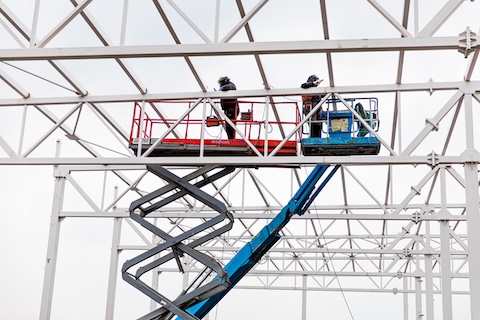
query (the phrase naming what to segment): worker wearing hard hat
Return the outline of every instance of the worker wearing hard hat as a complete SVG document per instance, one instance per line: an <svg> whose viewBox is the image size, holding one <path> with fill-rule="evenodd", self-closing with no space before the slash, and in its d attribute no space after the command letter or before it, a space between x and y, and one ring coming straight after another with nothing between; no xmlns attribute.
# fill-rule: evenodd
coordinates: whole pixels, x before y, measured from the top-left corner
<svg viewBox="0 0 480 320"><path fill-rule="evenodd" d="M221 106L224 112L229 119L233 121L237 118L239 112L238 107L238 102L236 98L230 98L228 99L221 99ZM225 76L218 78L219 87L220 86L219 90L222 91L236 90L235 83L231 82L229 78ZM235 135L235 131L233 127L232 128L227 122L225 128L229 140L230 139L234 139Z"/></svg>

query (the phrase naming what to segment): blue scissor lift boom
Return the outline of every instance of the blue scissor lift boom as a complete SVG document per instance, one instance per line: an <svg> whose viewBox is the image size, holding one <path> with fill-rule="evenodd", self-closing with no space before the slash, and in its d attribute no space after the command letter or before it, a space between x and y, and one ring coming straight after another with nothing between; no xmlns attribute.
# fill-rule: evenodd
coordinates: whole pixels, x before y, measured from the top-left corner
<svg viewBox="0 0 480 320"><path fill-rule="evenodd" d="M201 187L231 172L234 168L226 168L222 171L193 185L186 182L204 175L213 168L202 168L182 179L174 175L160 166L148 167L150 171L171 183L132 203L130 210L131 218L166 241L157 246L126 262L121 270L123 279L163 306L139 319L145 320L149 319L166 320L178 316L178 319L189 320L195 320L202 319L255 265L281 237L280 232L290 220L293 215L303 215L320 192L338 169L338 165L333 168L317 188L316 185L330 166L326 165L317 165L304 182L294 196L275 218L236 254L224 268L210 257L193 248L229 230L233 222L233 218L221 202L200 190ZM141 280L140 276L168 261L175 259L181 272L183 270L179 261L179 256L187 254L209 268L217 274L211 282L196 288L190 292L184 292L176 299L171 301ZM174 237L169 235L143 218L151 212L172 201L189 194L218 211L220 215L185 233ZM183 241L196 234L212 227L225 220L230 222L208 235L203 236L199 239L184 244ZM146 260L159 256L160 252L168 249L172 251L140 268L134 274L127 271ZM178 190L177 194L171 195L164 199L163 195L173 190ZM153 199L163 197L160 201L151 205Z"/></svg>
<svg viewBox="0 0 480 320"><path fill-rule="evenodd" d="M339 166L335 166L318 188L313 193L316 184L328 168L328 165L317 165L312 172L301 186L295 195L273 220L267 225L249 242L241 249L225 267L225 270L229 276L230 285L227 289L213 296L198 303L187 309L188 312L201 319L241 280L281 237L279 233L287 224L294 214L303 215L319 193L337 170Z"/></svg>

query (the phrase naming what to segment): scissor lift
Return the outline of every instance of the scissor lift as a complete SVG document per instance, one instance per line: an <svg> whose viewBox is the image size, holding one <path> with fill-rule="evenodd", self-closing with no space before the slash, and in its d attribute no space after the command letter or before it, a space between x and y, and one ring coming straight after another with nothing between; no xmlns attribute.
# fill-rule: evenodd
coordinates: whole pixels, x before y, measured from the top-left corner
<svg viewBox="0 0 480 320"><path fill-rule="evenodd" d="M122 275L124 280L160 304L160 308L140 318L142 320L166 320L176 316L180 319L187 320L195 320L202 319L255 265L281 237L280 232L287 224L293 215L303 215L337 170L338 166L332 167L329 173L317 188L316 185L330 166L326 165L317 165L294 196L272 221L266 226L231 259L229 263L223 268L219 262L194 248L231 229L234 221L233 216L220 201L202 191L200 188L232 172L234 168L228 167L191 185L189 181L205 175L216 167L212 166L203 167L183 178L177 176L160 166L151 166L147 169L169 183L169 184L132 203L130 207L130 217L147 229L164 240L164 242L134 258L125 262L122 268ZM148 214L187 194L202 202L219 213L219 215L184 233L175 237L160 229L146 220ZM142 275L171 260L176 260L180 273L183 269L179 257L186 254L205 266L205 272L196 279L201 279L195 287L184 291L175 299L169 299L141 280ZM190 238L207 230L213 230L192 241ZM210 281L205 280L212 271L217 275ZM147 259L153 261L140 266ZM130 272L134 268L138 268L136 272ZM220 225L217 229L213 227Z"/></svg>

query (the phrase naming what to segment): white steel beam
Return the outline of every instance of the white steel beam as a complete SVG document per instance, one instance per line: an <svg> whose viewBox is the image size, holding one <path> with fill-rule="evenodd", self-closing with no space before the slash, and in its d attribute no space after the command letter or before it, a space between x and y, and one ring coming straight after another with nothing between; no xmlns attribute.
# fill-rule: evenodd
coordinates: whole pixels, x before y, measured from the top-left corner
<svg viewBox="0 0 480 320"><path fill-rule="evenodd" d="M419 37L431 37L448 19L458 8L462 4L466 1L464 0L449 0L441 9L431 20L416 36Z"/></svg>
<svg viewBox="0 0 480 320"><path fill-rule="evenodd" d="M102 43L107 47L111 46L111 41L107 37L104 31L100 29L99 25L93 17L85 7L81 11L81 15L92 30L97 36ZM124 61L118 58L115 59L118 64L135 86L141 94L147 93L147 89L140 79L135 73L131 67ZM83 3L79 5L76 0L69 0L75 7L80 7Z"/></svg>
<svg viewBox="0 0 480 320"><path fill-rule="evenodd" d="M306 320L307 318L307 293L306 289L307 285L307 276L305 275L303 276L302 277L302 301L301 318L302 320Z"/></svg>
<svg viewBox="0 0 480 320"><path fill-rule="evenodd" d="M466 70L464 77L464 80L469 81L471 80L472 75L475 68L476 63L478 59L478 56L480 52L479 48L474 51L474 54L469 56L469 60L467 65ZM477 35L480 35L480 29L477 33Z"/></svg>
<svg viewBox="0 0 480 320"><path fill-rule="evenodd" d="M408 146L403 150L402 155L410 155L427 136L433 131L437 129L440 124L442 120L447 114L455 105L459 99L463 96L463 92L457 91L449 100L445 105L434 117L430 119L426 119L426 123L424 128Z"/></svg>
<svg viewBox="0 0 480 320"><path fill-rule="evenodd" d="M45 265L44 280L42 295L40 314L39 319L42 320L47 320L51 319L51 313L56 267L57 263L60 229L62 219L59 217L59 213L62 209L65 189L65 176L55 176L55 187L54 194L51 217L50 218L50 227L46 259Z"/></svg>
<svg viewBox="0 0 480 320"><path fill-rule="evenodd" d="M136 58L160 58L184 56L190 57L213 56L245 55L262 54L292 54L323 53L328 52L335 53L358 52L386 52L403 50L407 51L428 50L458 50L461 36L450 36L448 37L422 38L365 39L355 40L317 40L307 41L238 43L188 44L137 46L116 46L81 48L41 48L19 49L6 49L0 51L0 60L5 61L57 60L86 59L113 59Z"/></svg>
<svg viewBox="0 0 480 320"><path fill-rule="evenodd" d="M118 277L119 255L120 254L119 247L121 239L121 227L123 219L119 218L114 218L113 223L113 229L110 259L110 263L108 283L107 292L108 292L107 296L105 316L105 320L114 320L115 301L117 284Z"/></svg>
<svg viewBox="0 0 480 320"><path fill-rule="evenodd" d="M421 180L416 186L412 186L410 192L404 199L401 203L400 206L391 214L400 214L401 210L405 207L405 205L409 203L412 199L420 194L421 190L425 185L436 173L440 166L436 166L438 167L433 168L425 174L425 175Z"/></svg>
<svg viewBox="0 0 480 320"><path fill-rule="evenodd" d="M2 14L19 33L28 40L30 40L30 30L26 26L8 7L2 0L0 3L0 14Z"/></svg>
<svg viewBox="0 0 480 320"><path fill-rule="evenodd" d="M440 258L442 278L441 282L442 294L442 302L443 320L453 320L452 297L451 271L450 246L449 240L450 234L450 227L448 217L450 214L446 207L446 192L445 169L440 169L440 184L442 208L439 213L445 217L445 221L440 221L440 241L441 253Z"/></svg>
<svg viewBox="0 0 480 320"><path fill-rule="evenodd" d="M3 137L0 134L0 146L10 158L18 158L19 156L19 155L15 153L15 152Z"/></svg>
<svg viewBox="0 0 480 320"><path fill-rule="evenodd" d="M257 277L266 275L277 276L284 275L289 278L305 275L307 276L322 277L332 277L332 272L325 270L326 271L318 270L311 271L305 270L268 270L252 269L249 273L249 275ZM337 271L337 276L344 278L360 278L364 277L381 278L398 278L399 276L398 272L364 272L342 271ZM452 278L464 279L468 278L468 273L464 273L460 274L452 274ZM405 272L401 273L401 277L409 279L415 277L415 273ZM172 268L162 268L161 272L171 272L173 273L178 272L178 269ZM440 273L433 273L433 277L436 279L442 278ZM399 292L410 291L409 289L399 289ZM434 294L441 294L440 290L434 290ZM195 270L191 269L190 272L201 271L197 269ZM313 287L311 284L310 289Z"/></svg>
<svg viewBox="0 0 480 320"><path fill-rule="evenodd" d="M423 320L423 316L424 316L423 312L422 303L422 281L420 276L418 276L414 278L415 284L415 306L416 316L415 320Z"/></svg>
<svg viewBox="0 0 480 320"><path fill-rule="evenodd" d="M29 41L35 37L31 35L31 31L24 25L20 19L13 14L3 2L0 2L0 13L4 15L5 17L24 38ZM79 95L85 96L87 92L81 85L76 82L68 70L64 67L58 62L48 61L62 76L66 81L72 85L75 89ZM17 38L18 37L14 37L22 48L26 47L23 43L19 42ZM20 90L18 85L16 90Z"/></svg>
<svg viewBox="0 0 480 320"><path fill-rule="evenodd" d="M465 164L464 170L465 174L466 209L467 221L469 264L470 275L469 279L470 291L470 306L471 320L480 320L480 293L480 273L474 270L480 270L480 216L479 203L480 199L479 194L479 184L478 163L474 162L470 162ZM468 93L465 97L466 141L467 152L473 152L474 148L474 120L472 106L472 95Z"/></svg>
<svg viewBox="0 0 480 320"><path fill-rule="evenodd" d="M84 0L84 1L71 11L56 27L51 30L49 34L36 44L36 47L41 48L43 47L50 41L62 30L79 14L83 11L86 6L92 2L92 0Z"/></svg>
<svg viewBox="0 0 480 320"><path fill-rule="evenodd" d="M21 158L15 157L15 152L12 152L12 158L0 158L0 165L38 165L71 166L96 166L100 165L113 166L124 166L129 164L133 166L158 164L164 166L184 167L201 166L212 164L217 164L220 166L246 166L289 168L293 166L313 166L319 164L369 165L383 165L387 164L396 165L431 165L431 156L399 156L395 157L381 156L371 157L367 156L359 157L340 156L322 157L295 157L289 156L267 157L205 157L201 158L183 157L142 157L122 158L102 157L96 153L93 158L87 157L43 157ZM438 157L437 164L449 165L456 164L463 164L467 162L473 162L480 163L480 154L464 154L457 156L442 156ZM88 147L88 144L83 144L79 141L84 148ZM89 148L88 152L93 152ZM13 151L10 147L9 150Z"/></svg>
<svg viewBox="0 0 480 320"><path fill-rule="evenodd" d="M177 4L172 0L167 0L167 1L170 5L182 18L204 41L206 43L212 43L212 42L208 36L189 18L187 14L185 14Z"/></svg>
<svg viewBox="0 0 480 320"><path fill-rule="evenodd" d="M433 292L434 288L433 280L432 259L432 255L425 255L425 288L426 294L425 292L426 308L426 320L434 320L435 316L434 311L434 297ZM426 249L431 251L431 242L430 223L429 221L425 222L426 232Z"/></svg>
<svg viewBox="0 0 480 320"><path fill-rule="evenodd" d="M112 320L115 301L115 282L120 250L141 250L153 246L136 226L131 226L145 242L143 246L128 245L120 246L119 222L125 218L130 223L127 209L113 209L116 203L132 193L143 193L143 175L132 184L120 170L145 170L146 165L156 164L187 170L203 165L234 165L240 168L219 188L214 186L215 196L220 195L242 224L234 234L206 243L202 248L220 260L220 253L230 255L240 248L245 240L252 239L255 228L274 217L273 212L282 207L280 198L262 179L262 174L253 174L249 167L288 168L294 175L301 171L292 168L310 167L320 164L340 164L367 194L364 199L368 204L346 201L354 184L343 183L344 196L342 205L320 205L310 208L309 214L292 218L292 224L282 232L284 237L265 260L270 270L252 270L251 274L261 285L244 287L250 289L302 290L302 318L309 312L306 297L309 290L338 291L334 280L343 277L361 277L369 281L365 287L346 287L344 291L404 293L406 302L409 294L425 295L428 320L433 319L433 296L441 293L437 285L468 278L470 290L443 290L447 299L456 294L471 294L472 314L480 313L474 303L480 299L480 278L469 270L480 268L479 239L473 230L479 229L478 168L480 153L475 149L473 123L467 123L467 149L464 153L445 156L448 143L455 125L454 118L441 155L432 163L432 155L410 156L433 128L423 128L404 153L387 156L344 157L266 157L260 154L249 158L231 157L150 158L133 156L104 158L89 144L79 138L74 129L74 139L89 153L84 157L67 158L59 155L49 158L33 158L28 150L20 159L0 159L0 165L55 165L55 176L80 171L111 171L127 184L125 192L105 208L86 196L85 189L77 188L93 209L89 212L56 212L50 236L57 234L62 218L101 217L115 220L110 266L106 318ZM116 120L94 103L115 103L140 101L197 99L205 102L224 97L250 97L262 99L274 106L274 98L300 96L305 90L299 88L271 89L261 61L261 54L287 54L321 53L326 55L331 87L312 88L309 92L321 94L395 93L398 110L401 92L421 92L432 93L439 90L451 91L454 96L469 93L470 105L466 107L467 121L473 121L472 93L479 102L480 82L471 80L479 51L473 54L467 67L465 81L459 82L401 84L405 51L459 50L458 36L431 38L461 2L450 0L415 39L411 36L407 27L409 0L405 0L402 26L375 0L366 0L406 39L329 40L325 0L319 0L325 40L255 43L248 23L253 15L244 13L241 0L236 0L242 19L223 40L227 41L244 28L250 43L213 43L172 0L166 0L207 44L181 45L175 27L160 9L160 15L178 45L162 45L134 47L123 46L127 24L122 24L120 47L110 47L103 33L82 7L92 0L81 0L80 6L73 0L76 14L80 13L92 30L107 48L59 48L67 51L48 51L54 48L12 49L0 50L0 57L21 62L46 59L77 91L78 97L32 97L15 82L3 78L22 98L0 100L0 107L36 108L54 124L47 134L59 128L68 134L72 132L64 123L67 117L59 120L48 108L56 104L63 114L81 103L91 103L95 114L126 150L130 151L124 140L129 137ZM115 59L123 66L121 58L183 57L198 82L202 92L147 93L127 67L123 69L139 89L139 94L109 95L88 96L69 73L56 64L56 59ZM342 52L391 52L400 51L397 84L387 84L334 87L332 55ZM235 56L253 57L265 86L264 90L240 90L233 92L206 92L199 74L190 61L191 57ZM399 190L385 196L385 204L380 203L376 188L369 189L370 181L363 183L352 166L372 166L395 165L395 174L404 166L435 166L409 194L394 204ZM148 216L161 221L171 220L168 230L174 232L195 220L213 216L212 210L186 198L168 208L163 208ZM437 186L431 173L441 167L443 187L445 193L445 169L466 191L467 203L446 203L445 196L438 205L433 189ZM246 166L255 187L247 188L248 178L241 181L244 193L239 204L220 193L241 172L245 173ZM54 277L54 268L48 267L42 299L42 312L50 312ZM7 28L11 35L17 30L28 40L31 32L11 17L4 21L14 26ZM39 43L42 48L69 23L65 20ZM406 279L421 280L425 276L425 290L420 287L409 290ZM428 181L432 183L432 191L425 200L416 196ZM384 147L390 151L395 150L395 132L402 123L394 121L391 143ZM449 111L446 105L429 124L435 127ZM0 135L0 145L8 156L18 156ZM303 279L302 287L280 283L280 276L295 281ZM250 191L260 198L260 205L247 203ZM41 134L33 138L35 148L47 140ZM394 287L403 275L406 287L397 291ZM218 10L214 42L218 40L220 12ZM317 233L318 223L326 220L329 226ZM425 229L428 239L424 249L420 249ZM0 1L0 13L7 17L4 3ZM256 10L265 5L266 0L257 0ZM440 268L449 262L453 264L448 272ZM465 178L454 168L464 166ZM461 97L456 104L457 115L463 102ZM393 170L390 176L387 188L393 186ZM444 224L432 234L429 227ZM49 255L52 250L55 239L49 242ZM194 264L188 271L196 273ZM35 17L33 25L37 31L37 21ZM450 299L445 310L452 307ZM33 34L31 44L37 42ZM67 19L74 19L71 12ZM425 274L420 271L424 264ZM411 214L416 209L419 215Z"/></svg>
<svg viewBox="0 0 480 320"><path fill-rule="evenodd" d="M35 45L36 38L38 25L39 14L40 4L40 0L36 0L35 3L34 11L32 21L32 28L30 40L30 48L34 47Z"/></svg>
<svg viewBox="0 0 480 320"><path fill-rule="evenodd" d="M320 0L320 9L322 20L323 32L325 41L330 39L328 23L328 17L325 0ZM327 66L329 82L330 86L335 86L335 81L333 69L332 54L329 52L327 52L326 55Z"/></svg>
<svg viewBox="0 0 480 320"><path fill-rule="evenodd" d="M176 44L177 45L181 45L181 41L176 32L175 29L171 23L159 0L154 0L154 4L162 18ZM190 70L197 81L198 84L203 92L207 91L207 88L193 64L189 56L185 56L183 57Z"/></svg>
<svg viewBox="0 0 480 320"><path fill-rule="evenodd" d="M312 292L316 291L321 292L345 292L368 293L385 293L390 295L394 292L401 293L415 294L416 293L415 289L406 290L400 289L395 290L393 289L386 289L366 288L340 287L311 287L307 288L307 291ZM292 290L297 291L299 290L298 286L291 285L293 286L246 286L238 285L234 288L238 289L257 290L272 290L277 291ZM468 295L467 291L456 290L458 291L451 292L456 295ZM421 294L425 291L420 288L419 292ZM424 318L416 319L414 320L424 320ZM440 292L436 291L433 293L437 294ZM390 310L391 312L395 312L397 310Z"/></svg>
<svg viewBox="0 0 480 320"><path fill-rule="evenodd" d="M2 80L10 87L22 97L26 99L30 97L30 93L27 91L21 86L11 77L2 69L0 69L0 79Z"/></svg>
<svg viewBox="0 0 480 320"><path fill-rule="evenodd" d="M83 189L76 181L72 176L68 174L68 175L65 176L66 180L70 182L70 183L74 188L90 206L93 210L98 212L101 211L102 211L95 203L87 194Z"/></svg>
<svg viewBox="0 0 480 320"><path fill-rule="evenodd" d="M316 206L317 213L314 218L316 220L343 220L366 221L408 221L412 220L412 215L394 215L381 213L377 214L370 213L366 214L335 214L321 213L322 210L332 210L332 207L324 208ZM154 212L149 215L153 218L164 218L177 219L181 218L188 219L193 219L200 218L204 219L216 217L215 213L206 211L198 212L197 207L189 209L177 207L166 209L162 212ZM283 206L266 206L262 208L257 207L253 208L243 208L243 213L241 207L229 207L233 212L234 217L240 219L272 219L277 215L274 213L259 213L254 211L280 211ZM96 217L110 218L119 217L127 218L129 215L127 208L113 212L97 211L93 212L75 211L62 212L61 217L79 218ZM444 217L437 215L426 215L421 218L424 221L437 221L444 220ZM370 211L373 209L365 209L365 205L354 204L347 206L349 210L366 210ZM452 215L448 221L466 221L467 217L464 215ZM311 216L303 215L305 216L294 216L291 220L312 220ZM453 238L460 240L459 235L452 235ZM374 238L379 237L383 238L386 236L373 235ZM416 206L412 206L404 209L412 209ZM457 207L449 206L449 208L455 209ZM402 237L409 237L406 233ZM459 243L466 250L465 246ZM393 208L398 205L392 205ZM421 207L420 204L415 207Z"/></svg>
<svg viewBox="0 0 480 320"><path fill-rule="evenodd" d="M30 154L43 142L57 129L66 121L67 121L70 116L80 108L84 104L78 104L68 112L66 113L62 119L61 119L56 123L36 142L23 154L22 153L22 157L26 157Z"/></svg>
<svg viewBox="0 0 480 320"><path fill-rule="evenodd" d="M99 103L110 103L148 101L175 100L207 99L230 98L260 98L271 97L300 96L306 92L301 88L287 88L283 89L235 90L236 91L183 92L132 94L74 96L68 97L31 97L23 99L0 99L0 107L11 106L38 105L76 104L80 102ZM462 81L460 82L409 83L399 84L382 84L364 85L310 88L308 93L323 95L329 93L347 94L368 93L414 92L437 91L455 91L470 92L480 91L480 81L474 81L466 82Z"/></svg>
<svg viewBox="0 0 480 320"><path fill-rule="evenodd" d="M408 306L408 279L407 277L403 277L403 318L404 320L408 320L409 319Z"/></svg>
<svg viewBox="0 0 480 320"><path fill-rule="evenodd" d="M375 259L381 255L389 255L389 259L393 260L396 256L400 256L404 255L404 249L378 249L380 248L368 249L362 248L356 249L352 249L344 247L336 248L328 247L318 248L311 248L289 247L281 248L277 246L269 250L270 253L290 253L293 251L299 254L316 254L321 253L332 254L331 260L333 259L333 255L341 255L344 257L339 260L345 260L347 265L353 260L349 255L372 255ZM409 250L409 254L422 257L426 254L440 256L442 251L436 250L417 249L419 250ZM226 249L222 247L197 246L198 250L208 251L212 253L216 252L223 253ZM467 257L468 253L464 251L452 251L448 253L453 256L457 256L458 260L462 261ZM122 249L137 250L145 250L152 247L150 246L121 246ZM237 252L242 248L240 245L236 247L229 247L230 251ZM342 245L349 243L350 238L346 237ZM291 245L292 241L285 241L285 243ZM371 257L366 259L370 261ZM273 256L268 258L273 259ZM315 260L316 258L311 258Z"/></svg>
<svg viewBox="0 0 480 320"><path fill-rule="evenodd" d="M403 37L413 37L404 26L403 26L387 11L375 0L366 0L388 21L388 22L400 32Z"/></svg>
<svg viewBox="0 0 480 320"><path fill-rule="evenodd" d="M221 40L220 39L220 43L226 43L230 41L249 21L249 20L253 18L257 12L261 10L261 8L270 0L260 0L252 9L251 11L246 14L236 26L234 26L232 30Z"/></svg>
<svg viewBox="0 0 480 320"><path fill-rule="evenodd" d="M256 54L254 56L264 87L264 89L269 90L272 88L268 80L260 55ZM269 102L277 122L280 122L277 108L274 101L273 97L269 96L265 96L266 102ZM250 42L255 42L250 26L248 24L244 24L245 31ZM244 18L246 14L241 0L237 0L237 6L241 17ZM282 124L279 125L280 132L282 137L285 137L284 129ZM268 106L267 109L267 114L266 118L268 121ZM267 152L269 148L265 148L265 152ZM218 5L219 7L219 2Z"/></svg>

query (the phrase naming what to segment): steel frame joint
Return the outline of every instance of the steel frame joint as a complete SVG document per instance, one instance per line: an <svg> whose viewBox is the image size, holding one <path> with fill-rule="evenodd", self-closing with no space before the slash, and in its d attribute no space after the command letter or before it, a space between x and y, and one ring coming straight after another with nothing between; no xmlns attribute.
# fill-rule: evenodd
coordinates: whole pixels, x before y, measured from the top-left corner
<svg viewBox="0 0 480 320"><path fill-rule="evenodd" d="M444 222L448 223L451 219L450 219L452 215L451 215L449 211L445 209L440 209L437 214L438 220L440 222Z"/></svg>
<svg viewBox="0 0 480 320"><path fill-rule="evenodd" d="M424 214L418 211L414 212L416 213L413 213L412 217L412 221L416 224L418 224L422 219L422 215Z"/></svg>
<svg viewBox="0 0 480 320"><path fill-rule="evenodd" d="M56 178L66 178L66 176L70 174L70 170L68 168L55 166L53 170L53 176Z"/></svg>
<svg viewBox="0 0 480 320"><path fill-rule="evenodd" d="M416 188L415 186L411 186L411 190L412 190L417 194L415 195L420 195L421 194L421 190Z"/></svg>
<svg viewBox="0 0 480 320"><path fill-rule="evenodd" d="M428 118L425 120L426 124L430 124L432 127L431 131L432 130L433 131L438 131L439 127L437 123L433 122L433 120Z"/></svg>
<svg viewBox="0 0 480 320"><path fill-rule="evenodd" d="M427 163L432 169L436 167L440 162L439 158L439 154L435 153L435 152L433 149L432 152L428 155L427 156Z"/></svg>
<svg viewBox="0 0 480 320"><path fill-rule="evenodd" d="M461 158L465 164L480 164L480 152L475 149L471 148L467 148L461 155Z"/></svg>
<svg viewBox="0 0 480 320"><path fill-rule="evenodd" d="M477 45L477 38L476 33L471 31L469 26L467 26L465 31L459 34L460 38L459 39L459 47L458 51L464 55L464 58L467 58L470 53L474 51Z"/></svg>

